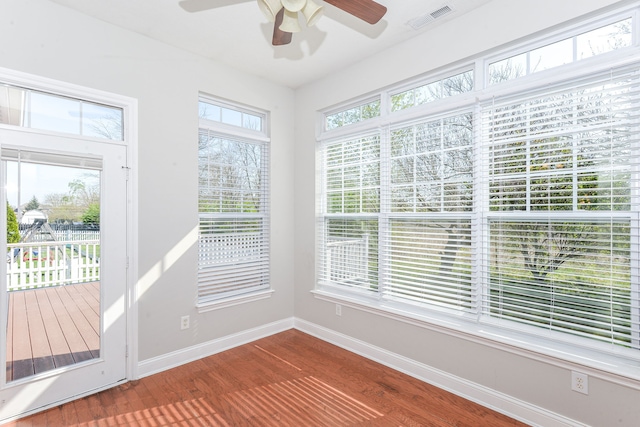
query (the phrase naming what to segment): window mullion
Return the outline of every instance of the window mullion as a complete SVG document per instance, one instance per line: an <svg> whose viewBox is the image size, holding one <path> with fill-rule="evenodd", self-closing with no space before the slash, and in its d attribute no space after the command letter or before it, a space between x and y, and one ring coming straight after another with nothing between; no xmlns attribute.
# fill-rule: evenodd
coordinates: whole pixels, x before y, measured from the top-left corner
<svg viewBox="0 0 640 427"><path fill-rule="evenodd" d="M489 208L489 186L490 180L489 171L489 147L486 143L488 140L484 124L487 120L487 112L477 103L474 107L473 118L474 127L473 138L474 155L473 176L473 207L471 229L472 251L472 282L476 287L474 292L476 315L477 321L482 317L484 309L484 301L487 297L488 288L488 270L486 266L488 262L489 247L486 218Z"/></svg>
<svg viewBox="0 0 640 427"><path fill-rule="evenodd" d="M390 283L390 250L389 245L391 240L390 230L391 194L391 139L389 126L383 126L380 130L380 209L378 221L378 228L379 232L378 243L379 250L378 252L379 298L383 298L387 291Z"/></svg>

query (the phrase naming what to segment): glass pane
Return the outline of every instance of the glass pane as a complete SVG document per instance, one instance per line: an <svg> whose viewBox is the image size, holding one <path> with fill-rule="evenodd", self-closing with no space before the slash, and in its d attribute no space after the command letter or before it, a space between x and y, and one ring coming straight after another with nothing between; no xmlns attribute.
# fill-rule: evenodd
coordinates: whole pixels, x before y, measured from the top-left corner
<svg viewBox="0 0 640 427"><path fill-rule="evenodd" d="M226 108L221 108L221 119L222 123L240 127L242 126L242 114L238 111Z"/></svg>
<svg viewBox="0 0 640 427"><path fill-rule="evenodd" d="M413 89L408 91L404 92L391 96L391 111L399 111L404 109L409 108L415 105L414 91Z"/></svg>
<svg viewBox="0 0 640 427"><path fill-rule="evenodd" d="M527 54L525 53L493 63L489 65L489 85L494 84L514 79L527 74Z"/></svg>
<svg viewBox="0 0 640 427"><path fill-rule="evenodd" d="M573 39L568 39L554 43L530 52L530 72L532 73L541 71L573 62Z"/></svg>
<svg viewBox="0 0 640 427"><path fill-rule="evenodd" d="M102 105L82 102L82 134L88 136L96 137L119 141L123 141L123 114L122 109Z"/></svg>
<svg viewBox="0 0 640 427"><path fill-rule="evenodd" d="M245 113L243 115L243 126L244 128L258 131L262 131L262 118L258 116Z"/></svg>
<svg viewBox="0 0 640 427"><path fill-rule="evenodd" d="M385 289L385 293L405 300L429 303L459 310L471 309L473 302L471 295L472 291L471 272L471 221L452 218L448 220L400 219L391 219L390 224L389 252L390 260L389 286Z"/></svg>
<svg viewBox="0 0 640 427"><path fill-rule="evenodd" d="M371 291L376 291L378 286L378 219L363 220L359 219L328 219L325 223L325 249L321 254L322 259L321 280L327 281L346 286Z"/></svg>
<svg viewBox="0 0 640 427"><path fill-rule="evenodd" d="M221 121L221 108L218 106L203 102L199 102L199 118L215 121Z"/></svg>
<svg viewBox="0 0 640 427"><path fill-rule="evenodd" d="M24 115L26 91L23 89L4 85L0 85L0 123L17 126L24 126Z"/></svg>
<svg viewBox="0 0 640 427"><path fill-rule="evenodd" d="M631 46L632 41L631 30L631 18L623 21L588 32L577 37L577 60L582 59L601 54L624 47Z"/></svg>
<svg viewBox="0 0 640 427"><path fill-rule="evenodd" d="M338 213L376 212L379 208L380 164L380 140L378 136L373 136L353 140L349 140L327 147L326 158L327 189L332 191L327 199L327 208L329 212Z"/></svg>
<svg viewBox="0 0 640 427"><path fill-rule="evenodd" d="M31 128L76 134L80 134L81 130L80 119L81 121L81 112L80 101L48 94L36 92L29 93L29 116L27 126Z"/></svg>
<svg viewBox="0 0 640 427"><path fill-rule="evenodd" d="M326 129L329 130L337 128L343 125L341 115L341 113L338 113L326 116Z"/></svg>
<svg viewBox="0 0 640 427"><path fill-rule="evenodd" d="M632 312L631 281L631 223L625 220L603 221L510 221L490 220L490 292L489 296L491 315L529 324L537 327L586 336L628 346L634 336L630 328Z"/></svg>
<svg viewBox="0 0 640 427"><path fill-rule="evenodd" d="M262 183L262 147L259 145L212 137L200 145L199 156L199 209L201 213L208 212L213 213L234 212L255 213L261 211Z"/></svg>
<svg viewBox="0 0 640 427"><path fill-rule="evenodd" d="M7 381L13 381L63 367L100 357L100 172L94 170L7 160L7 249L6 258L7 266L8 318L7 341Z"/></svg>

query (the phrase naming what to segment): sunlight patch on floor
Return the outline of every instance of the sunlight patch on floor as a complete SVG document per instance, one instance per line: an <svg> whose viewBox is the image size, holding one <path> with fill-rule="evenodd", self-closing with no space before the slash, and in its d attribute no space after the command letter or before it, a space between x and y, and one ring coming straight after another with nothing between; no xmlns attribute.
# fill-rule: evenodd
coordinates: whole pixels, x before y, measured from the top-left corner
<svg viewBox="0 0 640 427"><path fill-rule="evenodd" d="M311 376L294 380L271 384L229 394L229 402L248 419L252 419L257 423L263 425L280 425L284 424L299 425L307 425L312 419L315 425L338 425L342 426L360 423L378 418L384 415L376 410L319 380Z"/></svg>

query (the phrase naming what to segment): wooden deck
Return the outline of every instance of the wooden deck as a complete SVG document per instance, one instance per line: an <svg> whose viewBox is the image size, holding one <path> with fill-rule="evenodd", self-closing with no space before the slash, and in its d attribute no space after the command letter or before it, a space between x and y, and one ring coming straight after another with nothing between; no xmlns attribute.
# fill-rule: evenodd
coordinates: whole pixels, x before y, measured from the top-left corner
<svg viewBox="0 0 640 427"><path fill-rule="evenodd" d="M7 381L16 380L53 369L98 357L100 349L100 282L87 283L11 292L9 292L7 342L7 364L6 369Z"/></svg>

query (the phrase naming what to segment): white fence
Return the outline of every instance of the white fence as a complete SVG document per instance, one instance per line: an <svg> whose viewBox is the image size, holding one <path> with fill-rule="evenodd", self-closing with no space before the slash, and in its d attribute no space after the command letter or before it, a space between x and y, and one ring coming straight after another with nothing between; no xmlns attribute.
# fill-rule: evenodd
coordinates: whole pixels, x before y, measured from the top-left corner
<svg viewBox="0 0 640 427"><path fill-rule="evenodd" d="M11 244L7 245L8 249L7 256L7 282L9 291L24 289L36 288L100 280L100 268L99 263L100 251L99 240L69 241L57 241Z"/></svg>
<svg viewBox="0 0 640 427"><path fill-rule="evenodd" d="M201 265L231 264L241 262L257 261L262 257L263 242L261 233L214 233L201 235L199 239L199 256Z"/></svg>
<svg viewBox="0 0 640 427"><path fill-rule="evenodd" d="M362 238L354 239L347 238L335 239L330 240L326 245L325 259L328 270L329 279L333 282L353 284L363 283L367 282L368 276L368 258L369 236L365 234Z"/></svg>

